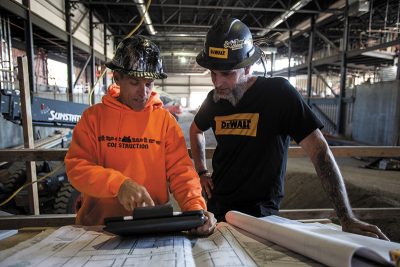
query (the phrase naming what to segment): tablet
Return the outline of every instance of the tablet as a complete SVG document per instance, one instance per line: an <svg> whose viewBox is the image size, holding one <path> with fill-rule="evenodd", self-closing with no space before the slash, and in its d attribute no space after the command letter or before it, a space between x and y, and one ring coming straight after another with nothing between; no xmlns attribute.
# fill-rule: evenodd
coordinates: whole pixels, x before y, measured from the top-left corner
<svg viewBox="0 0 400 267"><path fill-rule="evenodd" d="M157 210L160 207L146 207L144 208L134 208L140 210L136 212L140 216L135 217L135 210L133 216L117 217L105 218L104 222L105 226L104 230L111 233L122 236L127 235L139 235L148 234L167 233L184 231L196 228L204 224L206 220L203 210L199 210L183 212L172 212L172 206L171 208L171 212L165 213L166 209L164 208ZM158 211L162 209L162 213Z"/></svg>

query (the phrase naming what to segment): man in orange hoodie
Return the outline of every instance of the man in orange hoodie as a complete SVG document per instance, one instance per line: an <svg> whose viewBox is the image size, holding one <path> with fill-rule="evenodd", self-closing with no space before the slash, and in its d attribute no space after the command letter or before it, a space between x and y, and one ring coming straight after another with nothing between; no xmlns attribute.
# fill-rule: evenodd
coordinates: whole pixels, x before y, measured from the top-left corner
<svg viewBox="0 0 400 267"><path fill-rule="evenodd" d="M103 224L104 218L109 217L131 215L135 207L150 206L167 203L169 199L168 186L183 211L198 210L206 210L206 205L201 193L201 187L199 178L188 155L185 141L182 131L173 116L166 110L161 108L162 104L157 94L152 91L155 79L163 79L168 76L163 72L159 49L154 43L142 36L135 36L124 39L117 48L114 58L105 65L114 71L115 82L120 88L120 93L113 96L108 94L103 97L102 102L91 107L84 112L74 131L71 144L65 159L67 174L71 183L83 196L81 208L77 212L76 224L93 225ZM190 231L194 234L204 235L212 233L217 223L212 213L205 211L206 224Z"/></svg>

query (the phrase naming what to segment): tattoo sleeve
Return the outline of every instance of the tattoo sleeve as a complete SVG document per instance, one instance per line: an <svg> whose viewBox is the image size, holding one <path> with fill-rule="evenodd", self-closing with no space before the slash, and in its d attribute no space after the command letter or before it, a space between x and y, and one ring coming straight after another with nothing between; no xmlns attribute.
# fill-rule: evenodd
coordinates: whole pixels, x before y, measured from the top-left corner
<svg viewBox="0 0 400 267"><path fill-rule="evenodd" d="M196 170L199 171L207 169L206 161L205 142L205 138L203 133L201 132L196 132L191 130L190 134L191 150L192 156L195 166Z"/></svg>
<svg viewBox="0 0 400 267"><path fill-rule="evenodd" d="M337 215L341 222L348 220L350 218L354 217L351 208L343 179L341 173L332 153L327 144L323 143L317 146L317 150L313 159L312 160L314 164L316 171L324 189L328 195L336 211Z"/></svg>

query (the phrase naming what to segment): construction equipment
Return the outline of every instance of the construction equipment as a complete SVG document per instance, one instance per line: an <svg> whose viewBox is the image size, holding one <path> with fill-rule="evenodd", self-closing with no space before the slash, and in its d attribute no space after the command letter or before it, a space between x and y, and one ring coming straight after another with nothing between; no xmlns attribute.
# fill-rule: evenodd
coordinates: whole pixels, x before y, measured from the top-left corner
<svg viewBox="0 0 400 267"><path fill-rule="evenodd" d="M79 120L83 111L89 106L85 104L42 98L33 96L32 99L32 122L34 126L64 127L73 128ZM14 123L21 124L20 97L18 91L14 90L0 90L0 111L4 118Z"/></svg>
<svg viewBox="0 0 400 267"><path fill-rule="evenodd" d="M44 214L59 213L75 213L81 194L70 185L64 167L58 171L38 183L40 212ZM61 127L73 128L79 120L83 112L89 105L43 98L32 96L32 122L34 126ZM19 91L13 90L0 90L0 111L5 119L17 124L21 124L21 116ZM22 164L15 164L19 167L10 168L11 171L7 177L3 178L0 182L0 203L5 200L26 182L26 171ZM29 204L26 190L21 190L13 200L4 205L1 209L16 214L21 214L29 212ZM37 162L37 176L40 177L51 172L58 162ZM58 143L53 141L52 146L59 146L66 147L68 142L67 138L72 138L64 136L60 138Z"/></svg>

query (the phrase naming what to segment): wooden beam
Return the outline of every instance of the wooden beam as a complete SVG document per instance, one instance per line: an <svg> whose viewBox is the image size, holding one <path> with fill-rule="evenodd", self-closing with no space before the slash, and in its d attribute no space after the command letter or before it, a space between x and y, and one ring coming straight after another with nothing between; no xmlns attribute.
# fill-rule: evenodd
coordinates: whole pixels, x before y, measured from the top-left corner
<svg viewBox="0 0 400 267"><path fill-rule="evenodd" d="M63 161L68 150L69 149L63 148L65 149L0 149L0 161L41 161L48 160L59 161Z"/></svg>
<svg viewBox="0 0 400 267"><path fill-rule="evenodd" d="M295 209L291 210L280 210L279 216L295 220L301 220L314 218L318 218L337 219L336 212L332 209ZM400 208L353 208L352 210L358 219L363 220L383 220L396 218L400 218Z"/></svg>
<svg viewBox="0 0 400 267"><path fill-rule="evenodd" d="M11 229L18 229L26 227L60 227L66 225L71 225L75 224L75 220L76 214L47 214L45 215L24 215L2 216L0 218L0 230Z"/></svg>
<svg viewBox="0 0 400 267"><path fill-rule="evenodd" d="M11 159L14 161L41 161L46 160L59 161L63 161L68 150L69 149L64 148L60 149L0 149L0 161L10 161ZM335 157L400 157L400 146L332 146L331 149ZM304 151L301 147L289 147L288 157L292 158L307 157ZM206 158L211 159L215 150L214 148L206 148ZM189 155L191 155L190 149L188 149Z"/></svg>
<svg viewBox="0 0 400 267"><path fill-rule="evenodd" d="M75 214L49 214L45 215L22 215L0 216L0 230L14 229L18 229L26 227L58 227L66 225L71 225L75 224ZM327 219L336 219L336 212L332 209L299 209L297 210L280 210L279 216L295 220L305 221ZM400 217L400 208L353 208L354 213L360 220L385 220Z"/></svg>
<svg viewBox="0 0 400 267"><path fill-rule="evenodd" d="M17 58L18 64L18 74L19 84L21 96L21 110L23 130L24 143L24 147L30 149L34 149L34 134L32 120L31 98L31 94L29 80L30 78L28 68L28 60L26 56ZM37 179L36 174L36 162L28 160L30 161L26 161L26 174L27 182L32 183L28 188L29 202L29 206L31 214L39 215L38 187L36 183L35 183Z"/></svg>

